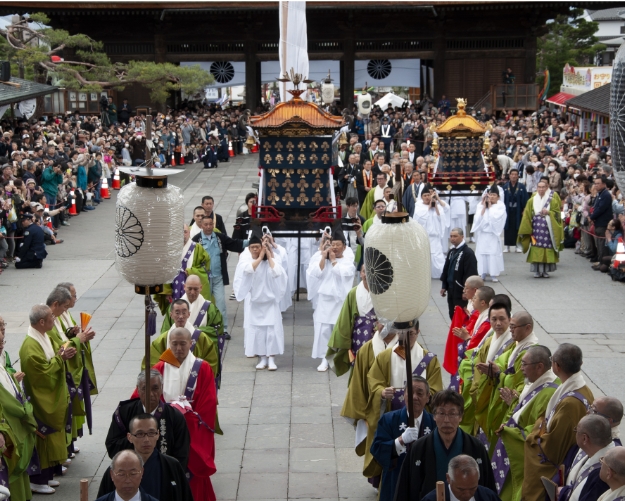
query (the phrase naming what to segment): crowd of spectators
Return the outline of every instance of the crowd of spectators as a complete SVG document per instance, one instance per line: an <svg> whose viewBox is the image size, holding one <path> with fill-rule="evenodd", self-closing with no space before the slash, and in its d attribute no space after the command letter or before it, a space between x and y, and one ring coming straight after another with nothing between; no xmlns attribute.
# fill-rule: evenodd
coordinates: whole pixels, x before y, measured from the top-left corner
<svg viewBox="0 0 625 501"><path fill-rule="evenodd" d="M100 196L103 180L111 190L114 176L119 166L141 165L146 159L146 116L142 114L131 114L128 101L120 105L119 120L116 107L109 102L109 111L97 116L83 116L78 112L38 119L5 119L0 122L0 273L17 257L24 234L21 216L31 214L36 224L44 229L46 245L63 244L61 227L70 226L70 218L95 210L105 199ZM152 136L158 155L157 167L202 162L206 168L216 168L222 162L228 162L230 155L244 152L244 142L247 138L246 117L243 109L231 108L226 111L215 105L205 106L186 106L179 110L168 109L167 113L153 113ZM130 178L119 172L122 186Z"/></svg>
<svg viewBox="0 0 625 501"><path fill-rule="evenodd" d="M572 117L564 112L547 110L531 113L502 111L492 115L484 108L469 111L475 119L492 127L490 139L490 158L497 172L497 183L502 186L509 181L511 171L516 170L529 195L535 192L541 178L546 177L552 190L558 193L562 201L562 218L565 229L565 246L588 258L593 269L608 272L625 222L625 207L622 194L614 180L609 138L599 141L595 133L581 134ZM435 160L431 146L435 129L453 112L445 95L436 108L427 98L421 105L382 109L374 105L369 117L345 112L351 139L343 148L349 161L364 170L370 160L375 177L382 171L389 180L399 163L404 177L416 182L427 179L426 175L434 168ZM624 277L622 270L613 270L619 279ZM469 204L469 223L475 209ZM360 195L359 200L362 208L364 197ZM421 171L421 176L415 175L414 171Z"/></svg>

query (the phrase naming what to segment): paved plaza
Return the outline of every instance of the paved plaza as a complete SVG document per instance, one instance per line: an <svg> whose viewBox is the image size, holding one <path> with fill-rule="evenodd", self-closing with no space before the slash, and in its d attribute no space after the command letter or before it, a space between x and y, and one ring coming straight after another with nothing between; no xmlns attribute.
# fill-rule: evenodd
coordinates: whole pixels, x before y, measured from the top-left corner
<svg viewBox="0 0 625 501"><path fill-rule="evenodd" d="M222 385L219 395L219 419L225 435L216 437L216 473L212 478L218 500L307 499L375 499L377 495L362 476L362 460L353 451L354 431L339 415L347 385L347 376L337 379L333 373L318 373L315 369L319 362L310 358L313 336L312 308L305 295L284 314L285 354L276 358L278 372L255 371L256 359L246 359L243 349L243 304L227 300L231 338L226 349ZM93 313L92 325L98 336L92 341L99 391L94 400L94 432L79 441L81 450L63 478L54 500L79 500L79 479L90 479L90 501L95 499L100 480L109 463L104 444L111 417L119 401L130 398L143 354L143 301L116 271L114 264L115 191L98 209L71 219L71 227L61 231L64 244L50 247L42 270L7 270L0 276L1 314L7 322L7 349L14 361L26 333L29 307L43 302L57 282L73 281L80 298L74 310ZM560 266L550 279L534 279L523 254L505 254L505 271L493 289L511 296L514 310L525 309L535 318L535 331L542 343L553 349L561 342L576 342L584 351L584 373L595 395L608 394L625 401L625 388L619 380L625 360L625 338L624 323L625 286L591 270L588 261L568 250L562 253ZM189 165L170 181L185 190L185 219L190 222L192 211L204 195L212 195L230 233L238 208L258 178L257 155L241 156L217 169L203 170L200 165ZM421 343L442 357L448 327L447 302L439 296L440 281L433 281L430 305L421 319ZM228 266L232 278L238 257L230 255Z"/></svg>

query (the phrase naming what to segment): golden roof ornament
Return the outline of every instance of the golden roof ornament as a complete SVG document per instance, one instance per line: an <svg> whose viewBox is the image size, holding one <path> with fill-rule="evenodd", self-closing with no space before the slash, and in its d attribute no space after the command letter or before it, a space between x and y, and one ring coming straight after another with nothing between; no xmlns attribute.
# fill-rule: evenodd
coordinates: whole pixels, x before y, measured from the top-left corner
<svg viewBox="0 0 625 501"><path fill-rule="evenodd" d="M294 85L295 89L286 91L291 94L295 100L300 99L300 95L306 91L306 89L302 90L299 89L300 83L307 84L314 82L313 80L308 80L307 77L300 73L295 73L294 68L291 68L289 73L285 71L284 75L280 78L275 79L281 82L290 82Z"/></svg>
<svg viewBox="0 0 625 501"><path fill-rule="evenodd" d="M465 98L457 98L457 110L456 114L449 117L435 131L440 137L474 137L483 135L486 131L486 127L481 124L471 115L467 115L466 110L467 103Z"/></svg>

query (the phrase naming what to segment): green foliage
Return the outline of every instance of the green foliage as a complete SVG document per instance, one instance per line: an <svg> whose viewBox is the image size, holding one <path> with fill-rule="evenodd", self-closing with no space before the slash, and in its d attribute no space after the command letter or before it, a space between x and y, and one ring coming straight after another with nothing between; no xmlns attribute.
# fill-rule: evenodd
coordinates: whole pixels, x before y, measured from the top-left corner
<svg viewBox="0 0 625 501"><path fill-rule="evenodd" d="M581 17L582 13L581 9L571 9L569 15L560 15L547 25L548 31L544 36L538 38L537 51L537 69L542 72L546 69L549 69L551 80L548 95L559 92L562 81L563 68L567 63L574 66L589 66L593 64L593 59L597 52L605 50L606 46L597 42L598 38L594 35L599 27L597 22L590 22ZM538 77L538 82L541 86L543 77Z"/></svg>
<svg viewBox="0 0 625 501"><path fill-rule="evenodd" d="M8 26L6 31L0 29L0 57L11 62L13 75L18 75L20 64L24 69L26 79L34 79L35 71L57 78L60 86L73 90L98 92L104 89L123 90L126 85L137 83L147 87L153 100L160 103L165 102L172 91L182 90L189 94L198 92L214 81L213 75L197 66L183 67L168 63L158 63L151 61L131 61L127 63L113 63L104 51L104 45L83 34L72 35L65 30L49 28L45 25L50 21L44 14L38 13L29 16L29 21L21 25L25 29L18 30L15 25ZM50 60L55 54L64 57L65 61L56 63ZM13 27L12 37L7 31Z"/></svg>

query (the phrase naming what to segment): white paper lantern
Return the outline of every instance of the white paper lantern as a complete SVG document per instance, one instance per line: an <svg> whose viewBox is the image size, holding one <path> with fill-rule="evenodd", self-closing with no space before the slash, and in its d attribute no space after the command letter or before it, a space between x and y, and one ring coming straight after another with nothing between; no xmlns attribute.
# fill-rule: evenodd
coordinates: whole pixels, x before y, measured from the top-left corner
<svg viewBox="0 0 625 501"><path fill-rule="evenodd" d="M155 175L148 177L137 177L137 181L123 187L118 194L116 206L116 232L115 236L116 266L121 275L130 283L142 286L153 286L169 282L176 276L180 268L180 258L183 247L184 197L180 188L167 184L167 177L161 174L182 172L174 169L160 169L153 171ZM137 175L137 169L122 169L127 173Z"/></svg>
<svg viewBox="0 0 625 501"><path fill-rule="evenodd" d="M371 97L369 93L363 94L358 94L357 98L357 102L358 110L361 115L366 115L370 114L371 110L372 102Z"/></svg>
<svg viewBox="0 0 625 501"><path fill-rule="evenodd" d="M374 308L378 318L397 323L408 322L421 316L429 304L431 284L430 246L426 230L417 221L409 220L406 213L403 222L387 223L372 225L367 232L365 242L364 258L367 280Z"/></svg>

